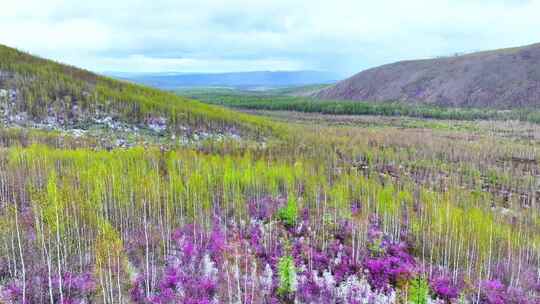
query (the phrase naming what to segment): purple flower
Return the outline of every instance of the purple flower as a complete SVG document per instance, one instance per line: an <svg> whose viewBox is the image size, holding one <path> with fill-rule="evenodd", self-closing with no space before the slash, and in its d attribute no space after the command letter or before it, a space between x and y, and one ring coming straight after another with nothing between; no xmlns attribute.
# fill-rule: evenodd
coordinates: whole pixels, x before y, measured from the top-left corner
<svg viewBox="0 0 540 304"><path fill-rule="evenodd" d="M440 276L431 280L430 285L431 289L438 298L449 301L453 300L458 298L459 294L459 290L456 286L452 285L451 280L445 277Z"/></svg>
<svg viewBox="0 0 540 304"><path fill-rule="evenodd" d="M498 280L486 280L480 283L482 284L480 289L481 293L480 303L485 304L504 304L509 302L505 301L507 297L506 293L506 289L504 285Z"/></svg>

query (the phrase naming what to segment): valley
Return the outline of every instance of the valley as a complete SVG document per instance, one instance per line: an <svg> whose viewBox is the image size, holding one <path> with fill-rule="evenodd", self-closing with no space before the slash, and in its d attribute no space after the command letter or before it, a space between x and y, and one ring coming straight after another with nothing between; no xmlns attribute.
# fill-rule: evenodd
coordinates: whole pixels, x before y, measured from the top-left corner
<svg viewBox="0 0 540 304"><path fill-rule="evenodd" d="M0 303L258 303L538 303L540 294L540 126L533 111L521 110L415 107L397 104L364 103L362 112L316 109L325 102L298 96L296 88L261 93L198 89L175 94L113 79L2 47L0 61L3 117L0 135ZM346 108L345 101L333 101L334 108Z"/></svg>

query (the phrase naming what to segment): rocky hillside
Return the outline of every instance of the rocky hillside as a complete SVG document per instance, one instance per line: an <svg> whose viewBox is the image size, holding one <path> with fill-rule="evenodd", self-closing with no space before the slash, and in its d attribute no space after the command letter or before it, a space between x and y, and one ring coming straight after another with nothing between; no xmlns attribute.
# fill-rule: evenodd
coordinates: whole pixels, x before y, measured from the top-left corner
<svg viewBox="0 0 540 304"><path fill-rule="evenodd" d="M208 105L191 99L180 97L174 94L97 75L87 71L36 57L5 46L0 45L0 126L12 126L33 127L49 129L79 129L84 130L96 124L118 131L136 132L142 129L155 133L193 136L193 134L266 135L274 131L275 126L265 119L237 113L217 106Z"/></svg>
<svg viewBox="0 0 540 304"><path fill-rule="evenodd" d="M490 107L508 109L522 107L540 107L540 43L522 47L475 53L459 56L424 60L404 61L378 67L364 71L331 87L321 90L313 95L318 98L327 99L377 101L393 101L463 107Z"/></svg>

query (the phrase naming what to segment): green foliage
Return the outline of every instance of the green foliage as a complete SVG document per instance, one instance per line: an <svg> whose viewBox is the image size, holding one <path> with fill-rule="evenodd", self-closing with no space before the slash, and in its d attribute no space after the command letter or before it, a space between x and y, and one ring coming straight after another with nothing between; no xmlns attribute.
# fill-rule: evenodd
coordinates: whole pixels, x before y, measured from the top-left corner
<svg viewBox="0 0 540 304"><path fill-rule="evenodd" d="M241 222L249 212L261 212L266 220L284 198L288 198L276 216L289 227L298 223L299 209L308 208L310 218L319 221L314 234L323 247L330 230L342 229L336 225L342 218L350 219L358 233L351 236L344 230L348 242L354 242L355 246L368 245L373 255L382 257L381 239L367 238L370 215L377 214L380 228L394 240L402 239L404 232L410 237L412 249L421 263L445 264L452 270L471 269L464 275L469 282L485 275L486 268L510 257L513 271L519 271L520 253L540 247L538 208L522 208L514 196L502 212L498 206L498 191L490 191L489 175L497 176L496 185L517 193L534 193L534 178L528 185L526 177L534 177L522 163L512 170L508 158L513 155L539 159L536 145L510 141L481 139L471 140L469 136L459 138L459 133L436 133L432 131L330 127L313 129L297 127L297 133L283 141L269 142L265 148L247 146L237 143L226 147L174 148L149 146L107 151L96 148L50 148L58 145L31 145L32 141L40 142L41 133L6 132L6 142L28 139L28 144L0 149L0 181L3 185L0 201L30 206L34 216L24 217L35 221L36 244L60 242L65 256L79 256L79 252L89 252L104 270L109 268L109 256L114 257L113 268L124 269L122 246L141 249L140 245L130 243L134 235L141 236L143 226L155 241L149 245L156 259L162 259L171 249L170 231L186 223L193 223L200 227L209 227L216 213ZM12 223L0 227L7 238L16 234ZM0 246L0 255L12 256L10 247ZM394 178L388 174L392 166L396 169ZM54 134L50 142L61 142ZM535 164L530 172L536 173Z"/></svg>
<svg viewBox="0 0 540 304"><path fill-rule="evenodd" d="M196 91L178 92L184 96L189 96L211 104L215 104L238 108L260 110L283 111L292 111L340 115L370 115L393 116L402 116L451 120L463 120L467 121L480 120L516 120L540 123L540 112L536 109L522 109L510 110L463 108L453 108L431 105L414 105L396 102L343 101L337 100L319 100L307 97L261 94L230 91L209 91Z"/></svg>
<svg viewBox="0 0 540 304"><path fill-rule="evenodd" d="M242 132L256 136L263 136L283 134L283 126L271 122L263 118L235 112L219 107L206 104L170 93L125 82L118 81L76 68L40 58L0 45L0 71L9 75L0 82L0 88L14 89L20 92L16 98L17 111L25 111L34 119L43 119L50 115L72 122L83 122L98 114L106 114L125 122L141 124L149 118L162 117L167 118L170 131L174 133L196 131Z"/></svg>
<svg viewBox="0 0 540 304"><path fill-rule="evenodd" d="M279 282L278 293L283 296L289 295L295 292L297 287L297 274L295 265L292 256L288 255L289 256L284 256L280 258L278 265Z"/></svg>
<svg viewBox="0 0 540 304"><path fill-rule="evenodd" d="M429 295L429 285L427 281L424 279L419 277L412 280L409 289L409 303L412 304L426 304L428 303Z"/></svg>
<svg viewBox="0 0 540 304"><path fill-rule="evenodd" d="M284 222L287 226L291 227L295 225L297 221L298 215L298 211L297 200L295 196L293 195L289 195L288 200L286 206L283 207L279 209L278 214L279 219Z"/></svg>
<svg viewBox="0 0 540 304"><path fill-rule="evenodd" d="M466 294L461 294L458 299L457 302L457 304L468 304L470 303L467 299L465 295Z"/></svg>
<svg viewBox="0 0 540 304"><path fill-rule="evenodd" d="M244 220L251 207L269 203L268 213L287 195L287 201L276 215L287 227L298 224L299 208L307 208L311 217L320 223L313 232L322 247L329 245L325 238L341 219L351 219L356 233L350 235L343 229L346 240L358 249L367 244L373 256L385 255L382 237L367 238L370 216L376 213L381 229L393 240L401 240L404 232L410 237L412 249L422 265L442 265L463 274L468 282L490 275L485 273L503 261L517 275L522 271L522 263L538 266L537 252L540 247L540 219L537 196L538 144L530 139L506 139L513 134L534 133L535 126L511 122L501 138L492 135L500 125L488 123L489 134L473 134L447 127L439 122L415 120L404 128L425 128L430 130L304 126L283 126L262 118L242 114L159 91L98 76L88 72L37 58L0 46L0 70L12 73L0 85L21 88L17 103L18 109L37 117L68 114L75 105L86 115L109 113L126 122L139 123L156 116L164 116L172 123L170 132L200 130L239 131L259 136L271 134L285 135L277 140L272 138L256 144L206 142L199 147L151 146L105 151L99 139L73 138L58 132L0 128L0 242L0 256L14 257L15 219L25 220L27 232L36 236L24 241L29 250L36 250L45 244L62 264L62 257L88 257L97 263L96 273L104 275L112 269L122 272L129 268L123 249L140 250L143 246L128 242L147 234L152 259L162 259L173 250L169 232L187 223L194 223L196 227L208 227L216 215ZM244 108L347 114L403 115L452 119L515 119L539 122L539 114L522 111L480 111L472 109L449 109L423 106L415 107L394 103L373 104L360 102L316 101L305 98L220 92L203 96L208 102ZM290 296L296 288L296 266L291 256L286 255L278 262L280 295ZM418 278L409 283L410 303L427 303L429 289L425 280ZM467 123L467 131L479 129L484 122Z"/></svg>
<svg viewBox="0 0 540 304"><path fill-rule="evenodd" d="M50 227L50 229L55 232L64 230L61 219L63 216L63 212L64 206L58 192L57 185L57 176L55 171L52 171L49 176L47 187L47 196L46 200L42 204L43 221Z"/></svg>

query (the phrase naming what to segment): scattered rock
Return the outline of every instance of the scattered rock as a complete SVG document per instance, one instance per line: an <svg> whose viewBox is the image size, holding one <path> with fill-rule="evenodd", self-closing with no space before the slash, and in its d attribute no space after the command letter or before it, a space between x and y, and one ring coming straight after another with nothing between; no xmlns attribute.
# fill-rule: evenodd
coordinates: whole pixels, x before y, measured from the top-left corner
<svg viewBox="0 0 540 304"><path fill-rule="evenodd" d="M162 117L151 117L146 120L146 125L147 123L148 128L157 133L161 133L167 130L167 122L166 118Z"/></svg>
<svg viewBox="0 0 540 304"><path fill-rule="evenodd" d="M26 125L26 124L28 120L28 116L26 112L20 112L20 113L12 115L9 115L8 120L8 122L21 125Z"/></svg>
<svg viewBox="0 0 540 304"><path fill-rule="evenodd" d="M115 146L118 147L122 148L126 148L130 146L127 140L123 139L119 138L121 139L117 139L115 143Z"/></svg>
<svg viewBox="0 0 540 304"><path fill-rule="evenodd" d="M71 134L75 137L81 137L85 135L87 131L85 130L77 129L73 129L72 131L71 129Z"/></svg>

